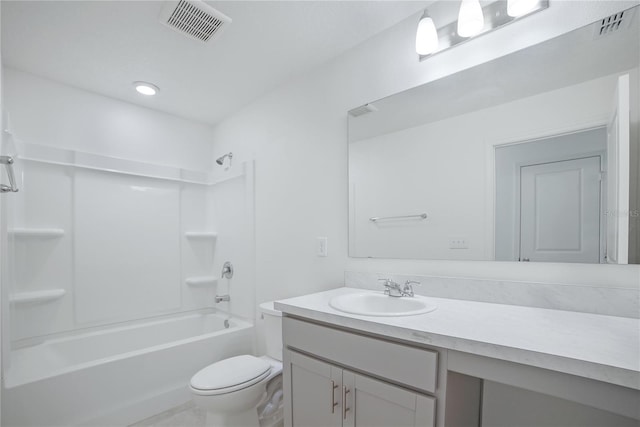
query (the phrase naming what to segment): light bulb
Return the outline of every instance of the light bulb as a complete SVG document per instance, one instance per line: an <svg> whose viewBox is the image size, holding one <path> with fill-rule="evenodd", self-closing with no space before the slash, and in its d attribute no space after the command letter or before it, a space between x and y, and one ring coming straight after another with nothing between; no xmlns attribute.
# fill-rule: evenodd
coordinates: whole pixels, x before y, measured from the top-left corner
<svg viewBox="0 0 640 427"><path fill-rule="evenodd" d="M526 14L533 10L538 4L539 0L507 0L507 14L512 17L518 17Z"/></svg>
<svg viewBox="0 0 640 427"><path fill-rule="evenodd" d="M151 83L139 81L137 81L133 83L133 84L137 92L143 95L148 96L152 96L156 94L159 90L159 88Z"/></svg>
<svg viewBox="0 0 640 427"><path fill-rule="evenodd" d="M464 37L471 37L480 33L484 27L484 18L482 9L479 0L462 0L459 12L457 31L459 36Z"/></svg>
<svg viewBox="0 0 640 427"><path fill-rule="evenodd" d="M426 10L419 21L419 22L416 34L416 52L420 55L427 55L436 51L438 47L438 37L436 28L432 19L428 14Z"/></svg>

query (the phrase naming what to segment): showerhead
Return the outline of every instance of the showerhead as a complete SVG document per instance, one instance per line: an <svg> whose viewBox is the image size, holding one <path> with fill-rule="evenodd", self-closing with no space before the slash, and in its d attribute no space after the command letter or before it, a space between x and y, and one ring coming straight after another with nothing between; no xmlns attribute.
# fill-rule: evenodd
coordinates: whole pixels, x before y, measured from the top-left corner
<svg viewBox="0 0 640 427"><path fill-rule="evenodd" d="M225 158L228 157L231 164L231 161L233 156L232 152L229 152L229 153L222 156L217 159L216 162L219 165L223 165Z"/></svg>

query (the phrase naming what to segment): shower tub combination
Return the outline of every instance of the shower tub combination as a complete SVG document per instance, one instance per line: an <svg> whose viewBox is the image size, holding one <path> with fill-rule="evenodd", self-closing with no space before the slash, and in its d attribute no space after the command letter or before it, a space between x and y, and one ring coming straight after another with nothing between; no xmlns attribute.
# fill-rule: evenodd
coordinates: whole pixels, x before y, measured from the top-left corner
<svg viewBox="0 0 640 427"><path fill-rule="evenodd" d="M5 375L5 389L2 393L2 425L111 425L126 425L189 401L188 381L195 372L214 361L240 354L251 354L253 350L253 325L245 321L218 314L209 309L184 314L160 317L152 320L138 321L71 333L12 350L10 366Z"/></svg>

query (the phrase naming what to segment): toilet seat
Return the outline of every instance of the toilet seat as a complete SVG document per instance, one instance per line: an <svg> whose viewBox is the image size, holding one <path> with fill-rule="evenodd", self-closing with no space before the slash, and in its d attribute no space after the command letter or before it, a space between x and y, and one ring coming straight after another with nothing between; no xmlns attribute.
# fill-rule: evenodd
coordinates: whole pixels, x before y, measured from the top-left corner
<svg viewBox="0 0 640 427"><path fill-rule="evenodd" d="M249 355L242 355L220 361L206 367L195 374L192 378L190 383L190 387L193 393L203 396L209 396L225 394L244 389L256 384L268 377L271 371L271 364L262 359Z"/></svg>

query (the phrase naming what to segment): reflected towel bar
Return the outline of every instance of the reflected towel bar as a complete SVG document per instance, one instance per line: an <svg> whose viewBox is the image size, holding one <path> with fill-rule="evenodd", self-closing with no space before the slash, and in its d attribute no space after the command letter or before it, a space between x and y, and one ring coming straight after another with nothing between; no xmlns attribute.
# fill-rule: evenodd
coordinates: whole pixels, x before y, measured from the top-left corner
<svg viewBox="0 0 640 427"><path fill-rule="evenodd" d="M410 215L400 216L378 217L373 217L369 218L370 221L375 222L381 220L405 219L424 219L428 218L426 213L421 213L423 214Z"/></svg>

